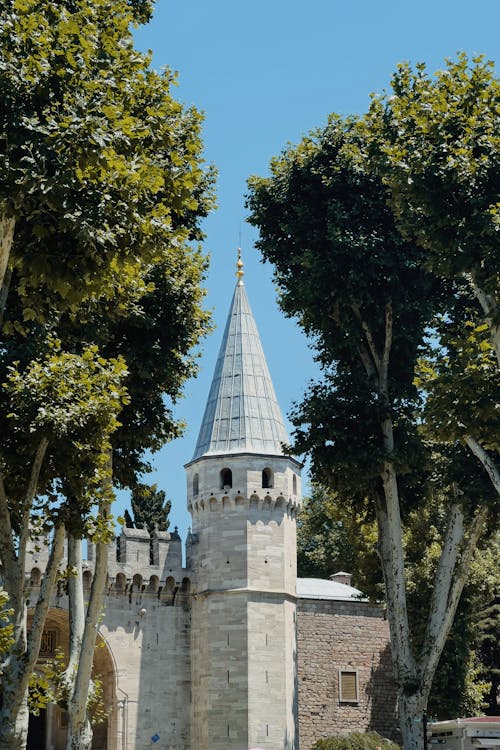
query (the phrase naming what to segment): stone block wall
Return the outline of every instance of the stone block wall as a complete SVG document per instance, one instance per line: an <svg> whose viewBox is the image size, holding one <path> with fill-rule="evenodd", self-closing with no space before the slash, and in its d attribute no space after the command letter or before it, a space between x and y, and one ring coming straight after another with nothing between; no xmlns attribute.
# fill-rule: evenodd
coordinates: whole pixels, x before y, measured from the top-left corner
<svg viewBox="0 0 500 750"><path fill-rule="evenodd" d="M379 609L365 602L300 599L297 606L297 655L300 750L310 750L316 740L330 736L343 735L353 731L378 731L382 736L399 741L396 711L396 690L392 674L388 623L383 618ZM341 671L357 674L357 700L341 701L339 681Z"/></svg>

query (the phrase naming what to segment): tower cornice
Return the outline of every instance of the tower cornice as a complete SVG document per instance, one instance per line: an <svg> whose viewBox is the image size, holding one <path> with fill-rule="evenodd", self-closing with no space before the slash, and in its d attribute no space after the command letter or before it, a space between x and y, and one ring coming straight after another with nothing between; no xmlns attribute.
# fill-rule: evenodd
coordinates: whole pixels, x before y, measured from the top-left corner
<svg viewBox="0 0 500 750"><path fill-rule="evenodd" d="M244 451L225 452L204 454L184 464L184 468L186 469L202 461L211 461L211 460L219 462L225 459L239 458L247 456L253 458L261 458L264 460L268 458L273 460L280 459L289 461L298 469L302 469L304 464L295 457L285 454L263 453L246 450Z"/></svg>

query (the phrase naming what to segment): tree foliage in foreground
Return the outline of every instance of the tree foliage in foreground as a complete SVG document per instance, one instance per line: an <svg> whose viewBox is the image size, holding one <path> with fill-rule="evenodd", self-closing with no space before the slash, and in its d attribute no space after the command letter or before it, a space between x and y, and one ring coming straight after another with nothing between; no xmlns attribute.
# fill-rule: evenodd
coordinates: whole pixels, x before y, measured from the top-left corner
<svg viewBox="0 0 500 750"><path fill-rule="evenodd" d="M495 75L493 63L478 57L470 62L464 53L456 61L448 60L444 69L431 77L422 63L413 72L408 65L400 65L391 82L392 94L375 98L365 120L366 154L388 189L387 199L394 212L398 227L405 237L418 243L423 250L426 264L435 274L452 281L462 290L462 298L439 324L442 348L434 351L424 375L428 397L427 420L436 434L447 440L454 438L466 444L483 465L500 495L500 470L497 459L500 446L498 423L492 418L487 404L498 403L500 392L500 281L498 259L500 144L500 81ZM467 298L476 304L464 303Z"/></svg>
<svg viewBox="0 0 500 750"><path fill-rule="evenodd" d="M197 370L191 350L207 329L209 316L202 308L205 259L192 243L202 238L198 223L211 208L213 173L202 164L201 115L193 108L184 108L170 93L175 80L169 71L159 75L150 68L150 58L134 50L130 25L146 20L153 9L150 0L7 0L0 12L0 130L4 144L0 154L0 352L0 554L14 624L13 644L3 663L0 747L21 748L26 740L28 683L36 661L44 622L68 531L71 566L81 569L81 535L88 533L96 544L96 571L85 624L80 578L69 579L71 619L70 682L68 747L90 746L87 701L96 625L100 612L110 528L111 479L123 487L136 485L138 473L148 469L143 452L157 449L183 428L171 411L186 378ZM24 578L30 534L43 544L52 533L49 562L39 593L29 634L26 630Z"/></svg>
<svg viewBox="0 0 500 750"><path fill-rule="evenodd" d="M200 165L200 115L194 108L186 109L170 95L174 77L167 71L161 76L149 68L149 58L134 49L130 25L146 15L152 3L121 0L7 0L0 14L0 129L4 145L0 154L0 285L3 304L10 272L15 269L19 275L18 290L23 298L25 320L44 316L47 305L73 309L86 297L113 296L118 287L129 286L130 296L141 282L141 266L162 258L165 249L198 236L197 221L210 207L207 175Z"/></svg>
<svg viewBox="0 0 500 750"><path fill-rule="evenodd" d="M429 249L420 236L400 229L399 214L391 202L395 189L381 163L390 139L392 113L408 93L397 89L398 75L394 76L394 97L375 104L365 119L331 116L327 125L271 161L271 177L250 179L250 220L260 231L259 250L274 265L283 311L296 318L313 341L324 376L321 382L313 384L292 417L295 427L293 450L311 455L314 479L331 489L359 514L369 500L378 525L378 551L383 571L402 734L407 750L423 746L422 725L415 721L427 705L432 682L478 540L488 526L492 531L498 522L500 487L496 464L500 421L495 396L498 392L494 323L465 274L446 274L429 259ZM410 515L435 499L445 507L446 525L429 597L426 624L420 639L412 629L409 617L403 529ZM458 430L443 432L425 409L437 383L446 376L457 401L454 413L462 412ZM447 84L460 100L462 89L458 73L449 65ZM470 384L480 382L481 404L472 397ZM484 251L485 267L490 259L488 246ZM466 366L466 387L460 382ZM467 99L457 105L467 111ZM409 210L420 211L416 200ZM453 237L452 218L447 228ZM411 168L403 178L411 180Z"/></svg>
<svg viewBox="0 0 500 750"><path fill-rule="evenodd" d="M490 61L478 56L471 61L462 53L432 77L421 63L413 71L408 64L400 65L392 80L390 94L374 98L367 120L368 147L385 184L389 187L388 200L394 211L400 230L408 237L416 240L425 251L427 264L438 274L447 278L463 278L475 295L485 317L500 365L500 328L498 250L498 234L500 227L498 176L500 169L500 82Z"/></svg>

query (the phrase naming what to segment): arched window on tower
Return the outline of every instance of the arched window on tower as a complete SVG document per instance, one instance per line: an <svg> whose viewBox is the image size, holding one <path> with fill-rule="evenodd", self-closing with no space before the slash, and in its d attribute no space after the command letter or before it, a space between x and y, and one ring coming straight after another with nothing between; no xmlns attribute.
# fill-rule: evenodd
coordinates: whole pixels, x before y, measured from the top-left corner
<svg viewBox="0 0 500 750"><path fill-rule="evenodd" d="M273 474L271 469L269 468L265 468L262 472L262 488L272 488L273 486Z"/></svg>
<svg viewBox="0 0 500 750"><path fill-rule="evenodd" d="M195 474L193 478L193 495L195 496L199 494L199 475Z"/></svg>
<svg viewBox="0 0 500 750"><path fill-rule="evenodd" d="M293 495L296 495L297 493L297 478L295 474L293 476Z"/></svg>
<svg viewBox="0 0 500 750"><path fill-rule="evenodd" d="M232 471L228 468L226 468L221 471L220 475L221 483L221 489L232 488Z"/></svg>

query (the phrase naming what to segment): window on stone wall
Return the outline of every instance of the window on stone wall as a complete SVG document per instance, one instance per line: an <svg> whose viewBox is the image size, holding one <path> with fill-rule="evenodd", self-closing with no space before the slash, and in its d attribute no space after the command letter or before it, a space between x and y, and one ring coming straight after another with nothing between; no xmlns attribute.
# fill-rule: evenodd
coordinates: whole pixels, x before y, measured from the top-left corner
<svg viewBox="0 0 500 750"><path fill-rule="evenodd" d="M198 474L195 474L193 478L193 495L195 496L199 494L199 478Z"/></svg>
<svg viewBox="0 0 500 750"><path fill-rule="evenodd" d="M262 488L272 488L273 486L273 474L271 469L269 468L265 468L262 472Z"/></svg>
<svg viewBox="0 0 500 750"><path fill-rule="evenodd" d="M221 483L221 489L232 488L232 471L228 468L226 468L221 471L220 475Z"/></svg>
<svg viewBox="0 0 500 750"><path fill-rule="evenodd" d="M356 670L339 670L339 701L341 702L358 703L358 675Z"/></svg>

